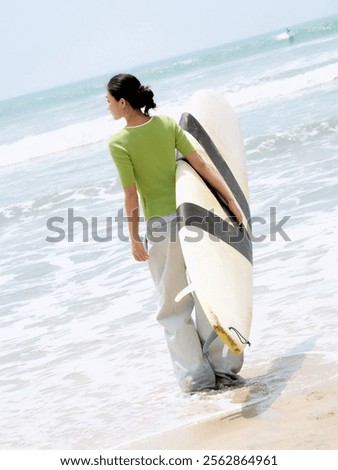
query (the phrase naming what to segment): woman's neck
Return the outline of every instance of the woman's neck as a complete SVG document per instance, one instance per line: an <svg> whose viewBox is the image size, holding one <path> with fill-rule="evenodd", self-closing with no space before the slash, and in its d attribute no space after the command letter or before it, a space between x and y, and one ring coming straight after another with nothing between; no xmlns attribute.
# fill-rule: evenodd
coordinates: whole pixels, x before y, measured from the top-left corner
<svg viewBox="0 0 338 470"><path fill-rule="evenodd" d="M131 127L138 126L144 124L150 120L151 119L150 117L145 115L141 110L136 110L132 108L131 108L127 114L126 112L125 118L127 127Z"/></svg>

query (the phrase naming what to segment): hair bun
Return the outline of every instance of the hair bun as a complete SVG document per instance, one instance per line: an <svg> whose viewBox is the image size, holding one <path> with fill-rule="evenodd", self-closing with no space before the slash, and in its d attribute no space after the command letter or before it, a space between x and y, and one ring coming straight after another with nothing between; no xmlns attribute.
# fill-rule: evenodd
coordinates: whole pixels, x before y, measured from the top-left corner
<svg viewBox="0 0 338 470"><path fill-rule="evenodd" d="M154 109L156 108L156 104L154 101L154 94L152 90L147 86L143 85L140 85L138 92L139 98L139 104L140 108L146 107L145 108L144 112L148 115L150 109Z"/></svg>
<svg viewBox="0 0 338 470"><path fill-rule="evenodd" d="M139 88L139 93L142 94L149 94L150 91L152 93L149 87L147 86L141 85Z"/></svg>

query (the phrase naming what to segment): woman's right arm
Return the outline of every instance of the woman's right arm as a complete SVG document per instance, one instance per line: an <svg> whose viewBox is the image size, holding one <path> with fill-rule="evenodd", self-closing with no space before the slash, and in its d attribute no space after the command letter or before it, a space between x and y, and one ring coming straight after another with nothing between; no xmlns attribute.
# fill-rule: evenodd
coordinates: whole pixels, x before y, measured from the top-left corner
<svg viewBox="0 0 338 470"><path fill-rule="evenodd" d="M230 209L235 216L239 224L243 224L243 216L241 211L237 205L232 195L229 191L222 178L220 175L211 165L204 161L197 151L193 151L195 152L190 153L186 158L193 168L215 189L220 193L227 203Z"/></svg>

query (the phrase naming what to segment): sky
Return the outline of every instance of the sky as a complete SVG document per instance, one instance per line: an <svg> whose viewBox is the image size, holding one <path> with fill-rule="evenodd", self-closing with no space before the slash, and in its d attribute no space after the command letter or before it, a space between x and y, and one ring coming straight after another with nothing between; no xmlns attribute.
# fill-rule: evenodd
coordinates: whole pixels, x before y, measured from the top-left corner
<svg viewBox="0 0 338 470"><path fill-rule="evenodd" d="M9 0L1 5L0 26L0 56L1 60L0 87L0 100L96 76L125 71L132 67L233 41L267 32L285 28L317 18L338 14L338 0L139 0Z"/></svg>

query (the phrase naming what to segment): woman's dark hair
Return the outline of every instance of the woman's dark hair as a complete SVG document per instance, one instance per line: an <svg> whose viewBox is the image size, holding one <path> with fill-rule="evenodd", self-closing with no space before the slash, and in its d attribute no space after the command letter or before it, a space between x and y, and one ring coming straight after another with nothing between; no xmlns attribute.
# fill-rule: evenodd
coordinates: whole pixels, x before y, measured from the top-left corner
<svg viewBox="0 0 338 470"><path fill-rule="evenodd" d="M143 112L148 116L150 109L156 109L156 104L153 99L154 95L149 87L141 85L140 81L134 76L129 74L118 74L111 78L107 86L108 92L118 101L123 98L135 109L140 109L145 108Z"/></svg>

